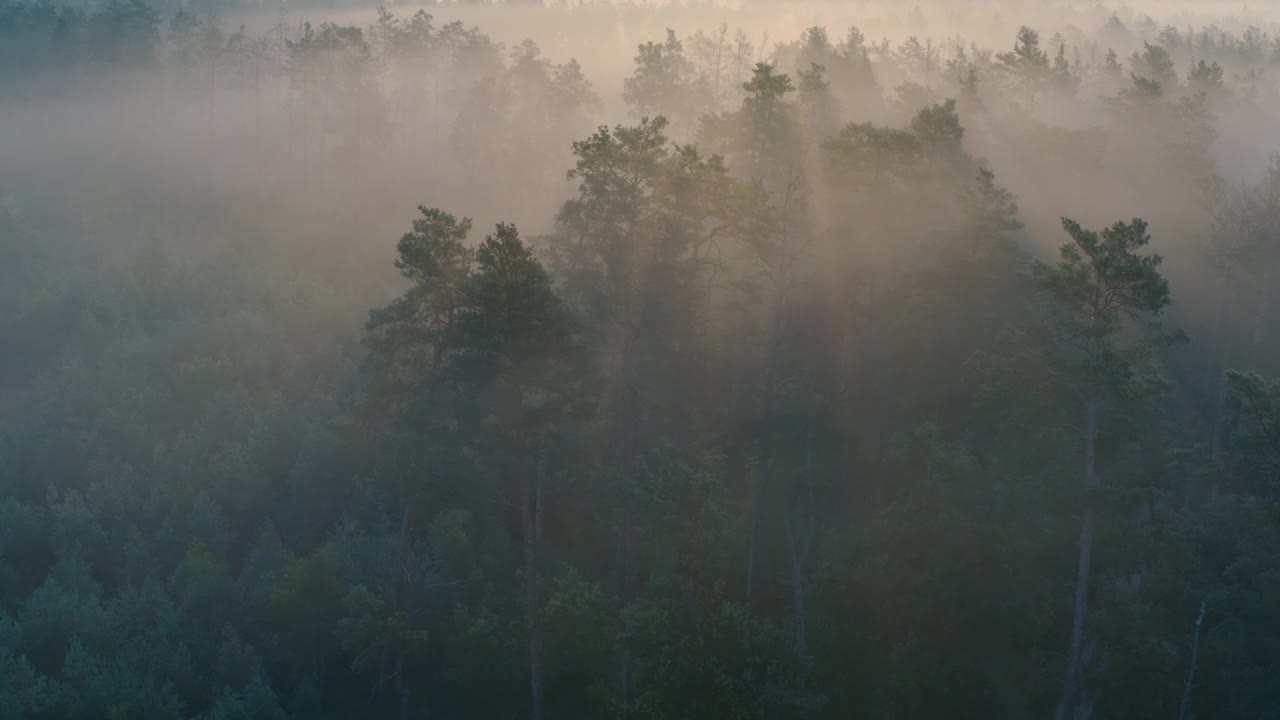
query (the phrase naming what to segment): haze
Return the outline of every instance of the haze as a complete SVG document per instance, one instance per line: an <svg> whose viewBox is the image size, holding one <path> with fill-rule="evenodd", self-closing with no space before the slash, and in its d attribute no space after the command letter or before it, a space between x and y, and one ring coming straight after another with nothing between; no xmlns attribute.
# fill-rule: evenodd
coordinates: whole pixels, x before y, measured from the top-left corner
<svg viewBox="0 0 1280 720"><path fill-rule="evenodd" d="M363 5L225 0L0 0L0 720L624 719L767 720L858 718L1280 718L1280 324L1280 6L1273 2L764 2Z"/></svg>

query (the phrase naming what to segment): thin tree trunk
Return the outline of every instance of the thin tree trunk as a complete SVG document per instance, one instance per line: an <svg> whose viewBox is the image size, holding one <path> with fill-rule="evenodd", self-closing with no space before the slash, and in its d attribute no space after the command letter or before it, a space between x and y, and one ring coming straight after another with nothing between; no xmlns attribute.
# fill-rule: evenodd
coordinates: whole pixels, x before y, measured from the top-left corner
<svg viewBox="0 0 1280 720"><path fill-rule="evenodd" d="M756 573L759 539L761 532L761 511L764 491L767 486L770 467L770 462L762 457L759 462L756 471L756 482L752 498L751 527L748 542L748 548L744 600L745 606L748 611L752 610L756 580Z"/></svg>
<svg viewBox="0 0 1280 720"><path fill-rule="evenodd" d="M1202 602L1195 625L1191 650L1190 664L1186 681L1179 713L1179 720L1187 720L1189 716L1191 693L1194 686L1194 678L1197 668L1199 640L1202 623L1206 612L1206 603Z"/></svg>
<svg viewBox="0 0 1280 720"><path fill-rule="evenodd" d="M795 627L793 642L797 657L802 661L808 655L807 644L805 592L803 577L803 561L799 557L798 549L794 547L794 539L791 551L791 564L793 607L793 620ZM793 525L792 521L788 519L788 526ZM796 532L794 527L789 534Z"/></svg>
<svg viewBox="0 0 1280 720"><path fill-rule="evenodd" d="M403 513L402 524L402 529L399 552L399 575L397 585L397 598L402 605L406 603L409 579L409 554L411 546L410 538L412 533L413 519L412 507L407 503Z"/></svg>
<svg viewBox="0 0 1280 720"><path fill-rule="evenodd" d="M544 529L545 491L544 475L542 461L538 462L538 471L536 476L535 497L535 514L534 535L536 544L539 551L539 561L541 561L541 550L543 541Z"/></svg>
<svg viewBox="0 0 1280 720"><path fill-rule="evenodd" d="M398 608L405 611L410 629L413 624L412 604L409 598L410 574L409 570L413 521L413 513L411 504L406 503L403 513L396 586L396 601ZM383 689L388 679L394 679L401 709L401 718L407 720L408 715L408 700L411 691L406 688L403 678L403 670L406 657L404 651L393 657L392 653L389 649L384 655L381 663L382 669L373 691L375 698L383 697Z"/></svg>
<svg viewBox="0 0 1280 720"><path fill-rule="evenodd" d="M751 524L748 546L745 595L744 601L748 612L752 608L754 597L762 521L762 508L772 468L773 456L770 423L772 416L777 380L777 368L780 351L782 315L782 301L780 291L776 291L770 335L763 400L761 408L758 441L760 457L757 467L756 482L752 499Z"/></svg>
<svg viewBox="0 0 1280 720"><path fill-rule="evenodd" d="M811 423L807 434L805 454L805 464L804 519L803 524L799 526L793 521L788 499L784 508L792 578L793 616L795 627L794 648L802 667L808 655L806 599L804 577L814 530L815 512L813 481L814 450L813 445L813 428ZM802 672L801 679L803 685L804 676Z"/></svg>
<svg viewBox="0 0 1280 720"><path fill-rule="evenodd" d="M721 68L721 64L724 48L724 42L727 35L728 28L727 23L722 23L718 31L715 70L715 79L713 93L714 110L717 112L721 109L720 94L720 84L722 72Z"/></svg>
<svg viewBox="0 0 1280 720"><path fill-rule="evenodd" d="M1251 333L1249 350L1246 360L1246 369L1250 371L1256 371L1259 352L1262 345L1264 334L1264 318L1268 316L1270 312L1269 303L1263 298L1256 303L1253 318L1253 325ZM1264 287L1266 283L1264 279Z"/></svg>
<svg viewBox="0 0 1280 720"><path fill-rule="evenodd" d="M1226 370L1231 360L1230 317L1230 308L1233 304L1224 291L1219 293L1218 305L1213 327L1219 343L1219 355L1216 365L1212 365L1212 375L1209 385L1216 389L1211 420L1211 440L1210 445L1211 453L1216 456L1221 447L1225 418L1225 399L1228 385L1226 375ZM1225 285L1231 287L1229 280Z"/></svg>
<svg viewBox="0 0 1280 720"><path fill-rule="evenodd" d="M402 650L397 657L396 668L396 682L399 700L400 714L401 720L409 720L410 716L410 698L411 692L405 684L404 679L404 665L407 653Z"/></svg>
<svg viewBox="0 0 1280 720"><path fill-rule="evenodd" d="M632 602L638 582L637 539L638 522L636 504L630 500L634 494L632 473L640 450L641 399L637 368L636 345L641 339L636 323L640 277L640 257L636 237L628 236L626 240L626 258L620 283L622 294L619 334L615 341L619 352L614 402L615 409L613 451L624 482L620 522L618 529L618 552L617 577L620 630L625 636L630 629L622 611ZM630 649L624 646L619 657L618 696L624 702L630 699L632 688L632 659Z"/></svg>
<svg viewBox="0 0 1280 720"><path fill-rule="evenodd" d="M771 426L779 382L778 377L782 347L784 315L787 304L787 287L789 271L791 234L789 220L795 178L789 175L782 207L781 230L775 257L771 258L772 272L773 298L762 402L760 407L758 441L760 457L757 472L757 482L752 503L752 523L749 540L745 600L747 611L751 610L754 597L762 521L762 507L774 460L773 430ZM783 505L784 523L788 521L787 508Z"/></svg>
<svg viewBox="0 0 1280 720"><path fill-rule="evenodd" d="M261 99L261 76L260 72L261 58L261 48L255 49L254 62L254 90L255 112L255 128L254 133L255 155L261 160L262 156L261 149L262 122Z"/></svg>
<svg viewBox="0 0 1280 720"><path fill-rule="evenodd" d="M1058 720L1075 720L1081 686L1082 658L1094 536L1094 517L1092 505L1092 494L1098 483L1096 472L1097 415L1100 398L1100 388L1095 384L1088 387L1086 403L1086 428L1085 503L1079 540L1078 574L1076 583L1068 665L1062 700L1059 707Z"/></svg>
<svg viewBox="0 0 1280 720"><path fill-rule="evenodd" d="M797 655L801 660L808 654L807 643L807 631L804 577L804 560L799 555L799 551L793 547L792 556L793 611L795 626L795 635L794 642Z"/></svg>
<svg viewBox="0 0 1280 720"><path fill-rule="evenodd" d="M529 470L522 472L520 482L524 564L526 591L526 604L531 700L530 720L543 720L543 643L540 614L538 605L539 585L539 570L537 560L537 538L535 501ZM542 483L538 466L538 484Z"/></svg>
<svg viewBox="0 0 1280 720"><path fill-rule="evenodd" d="M637 520L635 503L631 501L633 493L631 473L634 467L638 446L638 393L627 380L620 390L620 413L618 419L619 465L624 481L620 523L617 532L617 571L618 604L620 615L632 601L638 576L636 541ZM619 661L618 689L620 698L627 701L631 693L631 652L623 646ZM630 378L632 373L629 342L623 356L623 378ZM625 634L629 629L626 620L621 621L621 631Z"/></svg>

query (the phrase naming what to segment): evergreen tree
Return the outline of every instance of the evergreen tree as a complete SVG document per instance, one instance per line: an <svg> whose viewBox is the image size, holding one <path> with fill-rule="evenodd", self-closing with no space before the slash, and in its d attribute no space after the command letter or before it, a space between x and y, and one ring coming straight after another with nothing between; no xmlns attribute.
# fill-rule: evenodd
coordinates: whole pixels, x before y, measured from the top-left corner
<svg viewBox="0 0 1280 720"><path fill-rule="evenodd" d="M1037 273L1055 303L1055 332L1063 350L1061 369L1082 401L1084 418L1084 501L1078 549L1079 553L1067 670L1058 715L1063 720L1076 719L1078 708L1089 705L1081 700L1086 616L1090 591L1095 531L1094 503L1101 481L1098 469L1099 414L1107 397L1151 390L1154 378L1143 373L1145 360L1156 350L1181 338L1180 333L1164 331L1159 318L1171 301L1167 281L1159 274L1161 256L1137 254L1150 242L1146 223L1140 219L1115 224L1097 233L1065 218L1062 225L1073 241L1061 247L1059 262L1054 266L1039 265ZM1132 327L1142 334L1135 340L1127 330Z"/></svg>

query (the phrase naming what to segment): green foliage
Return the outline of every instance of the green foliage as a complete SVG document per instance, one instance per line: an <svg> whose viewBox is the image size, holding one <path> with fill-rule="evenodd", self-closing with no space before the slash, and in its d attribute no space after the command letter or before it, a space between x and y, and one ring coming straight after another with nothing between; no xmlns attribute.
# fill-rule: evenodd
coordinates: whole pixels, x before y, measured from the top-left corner
<svg viewBox="0 0 1280 720"><path fill-rule="evenodd" d="M209 713L200 720L286 720L289 716L281 707L275 693L262 675L256 676L239 691L225 690Z"/></svg>
<svg viewBox="0 0 1280 720"><path fill-rule="evenodd" d="M709 101L706 77L697 73L693 65L685 56L683 44L672 29L667 29L664 43L647 42L639 46L632 75L623 81L623 98L632 109L635 115L642 117L660 115L685 119L696 118Z"/></svg>
<svg viewBox="0 0 1280 720"><path fill-rule="evenodd" d="M1058 318L1058 327L1070 348L1068 362L1071 371L1088 383L1140 389L1143 380L1135 374L1135 363L1145 358L1152 349L1186 339L1179 331L1167 332L1160 325L1158 318L1171 301L1168 283L1158 270L1163 259L1158 255L1140 255L1136 253L1150 242L1146 223L1138 218L1129 223L1119 222L1099 232L1087 230L1074 221L1063 218L1063 226L1073 242L1060 248L1060 259L1056 266L1037 265L1037 273L1041 283L1059 304L1063 312ZM1125 323L1134 321L1145 334L1145 342L1125 342L1121 335Z"/></svg>
<svg viewBox="0 0 1280 720"><path fill-rule="evenodd" d="M1210 93L1220 91L1223 87L1223 81L1224 71L1217 61L1206 63L1204 59L1200 59L1192 65L1187 77L1187 85L1189 90L1196 93Z"/></svg>
<svg viewBox="0 0 1280 720"><path fill-rule="evenodd" d="M693 626L676 605L641 603L625 609L631 629L622 642L648 661L639 671L647 680L633 701L622 705L619 715L630 718L674 717L679 718L722 718L729 719L803 717L816 700L803 692L796 681L797 670L786 651L786 635L778 625L753 616L739 605L726 603L714 608ZM714 658L709 662L698 662L693 658Z"/></svg>
<svg viewBox="0 0 1280 720"><path fill-rule="evenodd" d="M439 210L419 207L422 217L413 221L413 229L399 240L396 264L402 275L413 283L412 290L385 307L370 311L365 342L370 351L369 361L390 385L386 391L391 393L440 363L447 349L447 335L456 317L462 285L470 269L472 252L463 245L472 225L467 217L460 220Z"/></svg>
<svg viewBox="0 0 1280 720"><path fill-rule="evenodd" d="M300 95L305 108L308 131L323 139L334 136L348 149L367 143L367 134L385 126L385 102L377 87L375 59L372 49L361 28L324 23L313 28L310 22L304 22L299 37L285 40L288 56L288 73L290 82Z"/></svg>
<svg viewBox="0 0 1280 720"><path fill-rule="evenodd" d="M752 78L743 84L743 88L746 93L743 103L745 109L752 113L765 113L770 111L786 94L795 90L788 76L784 74L780 75L774 75L772 66L766 63L758 63L753 70Z"/></svg>
<svg viewBox="0 0 1280 720"><path fill-rule="evenodd" d="M571 568L565 574L556 578L548 588L544 613L549 657L556 659L547 679L551 712L568 716L602 716L610 714L613 695L608 679L599 671L616 663L618 647L616 642L615 611L610 595L599 585Z"/></svg>
<svg viewBox="0 0 1280 720"><path fill-rule="evenodd" d="M1261 718L1277 716L1280 399L1272 338L1280 164L1240 189L1216 175L1228 153L1265 155L1214 128L1254 127L1277 103L1265 80L1275 42L1261 30L1163 29L1122 67L1118 54L1159 29L1110 21L1095 37L1066 28L1051 40L1024 26L1009 53L920 35L893 42L811 26L792 41L704 32L642 44L620 91L636 122L589 130L603 104L577 60L553 61L530 39L508 49L475 27L379 9L370 28L321 22L224 33L204 2L157 11L136 0L111 0L92 8L0 0L0 103L24 124L25 95L92 97L150 136L105 152L79 144L7 153L18 169L0 183L0 718L165 718L198 720L534 716L533 686L553 718L1048 717L1059 695L1081 520L1080 439L1102 460L1083 493L1098 538L1089 571L1082 680L1095 717L1172 717L1189 686L1188 717ZM1070 240L1052 264L1037 263L1045 218L1066 199L1090 214L1141 211L1160 231L1161 262L1141 219L1094 231L1065 219ZM468 219L422 205L396 245L363 242L396 231L386 212L417 195L551 231L528 239L505 221L477 242ZM642 10L585 4L572 10L604 46ZM1201 344L1173 355L1164 321L1195 328ZM1078 399L1095 400L1104 422L1078 429ZM134 90L173 100L158 125ZM95 130L119 121L105 111L86 116ZM48 134L80 121L63 112Z"/></svg>
<svg viewBox="0 0 1280 720"><path fill-rule="evenodd" d="M369 590L362 586L354 586L343 600L347 615L337 622L335 630L337 638L345 650L352 655L351 669L358 672L369 672L386 654L413 653L427 643L427 632L409 625L405 609L393 610L394 605L380 594Z"/></svg>
<svg viewBox="0 0 1280 720"><path fill-rule="evenodd" d="M520 239L516 227L499 222L495 233L487 236L476 251L476 270L463 288L461 309L456 330L457 345L460 351L471 356L467 361L490 376L517 368L517 363L561 352L570 343L573 324L553 289L550 276Z"/></svg>
<svg viewBox="0 0 1280 720"><path fill-rule="evenodd" d="M346 589L332 550L321 546L307 556L291 558L287 563L280 581L271 595L271 609L276 623L296 654L295 661L304 666L319 664L337 654L333 630L344 611L343 605Z"/></svg>
<svg viewBox="0 0 1280 720"><path fill-rule="evenodd" d="M108 661L93 654L76 638L69 643L61 672L66 686L65 717L72 718L133 717L182 718L181 701L168 683L142 673L120 660Z"/></svg>
<svg viewBox="0 0 1280 720"><path fill-rule="evenodd" d="M1065 43L1060 43L1053 62L1053 79L1055 84L1060 92L1070 95L1074 94L1081 80L1073 74L1071 66L1066 57L1066 48Z"/></svg>
<svg viewBox="0 0 1280 720"><path fill-rule="evenodd" d="M1252 485L1251 490L1275 498L1280 498L1280 380L1264 381L1257 373L1228 370L1227 375L1228 384L1227 407L1232 416L1232 433L1241 455L1241 474Z"/></svg>
<svg viewBox="0 0 1280 720"><path fill-rule="evenodd" d="M1027 26L1022 26L1018 31L1016 41L1012 51L999 55L998 59L1003 63L1011 68L1024 72L1029 72L1049 67L1048 54L1040 47L1039 32Z"/></svg>
<svg viewBox="0 0 1280 720"><path fill-rule="evenodd" d="M1041 48L1039 31L1023 25L1018 32L1013 49L1009 52L999 53L996 57L1000 64L1000 68L1007 77L1012 90L1028 105L1032 104L1041 84L1053 76L1053 69L1047 52Z"/></svg>
<svg viewBox="0 0 1280 720"><path fill-rule="evenodd" d="M1165 47L1144 42L1144 49L1142 54L1135 50L1131 57L1130 62L1133 74L1138 78L1154 82L1165 88L1174 88L1177 84L1177 76L1173 61Z"/></svg>
<svg viewBox="0 0 1280 720"><path fill-rule="evenodd" d="M159 40L159 16L153 8L140 0L107 0L100 10L87 18L87 52L94 61L110 66L126 66L147 64L153 61Z"/></svg>

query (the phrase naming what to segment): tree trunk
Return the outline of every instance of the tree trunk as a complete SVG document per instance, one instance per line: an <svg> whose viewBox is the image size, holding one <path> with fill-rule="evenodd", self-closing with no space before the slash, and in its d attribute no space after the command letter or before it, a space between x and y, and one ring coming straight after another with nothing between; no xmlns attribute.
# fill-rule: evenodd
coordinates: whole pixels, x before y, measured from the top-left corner
<svg viewBox="0 0 1280 720"><path fill-rule="evenodd" d="M261 48L255 49L254 62L254 92L255 114L255 125L254 136L255 152L260 162L262 158L261 147L262 131L261 88L261 75L260 71L261 59Z"/></svg>
<svg viewBox="0 0 1280 720"><path fill-rule="evenodd" d="M793 611L795 626L795 635L794 642L797 655L802 661L808 653L807 644L806 613L803 560L797 557L793 551L792 565Z"/></svg>
<svg viewBox="0 0 1280 720"><path fill-rule="evenodd" d="M1086 437L1085 492L1084 509L1079 540L1078 566L1067 673L1057 720L1075 720L1081 686L1082 658L1094 536L1094 517L1092 505L1092 494L1098 483L1096 472L1097 415L1100 398L1100 388L1095 384L1088 387L1086 403Z"/></svg>
<svg viewBox="0 0 1280 720"><path fill-rule="evenodd" d="M627 381L621 391L619 426L619 465L624 481L621 516L617 532L617 571L618 604L620 619L620 630L625 636L630 629L623 612L634 599L639 573L637 554L638 521L631 476L639 449L639 391ZM618 673L618 695L624 702L630 698L632 686L632 661L630 649L624 646L620 654ZM624 377L631 378L630 349L624 351Z"/></svg>
<svg viewBox="0 0 1280 720"><path fill-rule="evenodd" d="M415 626L414 604L411 597L411 578L409 566L412 543L413 514L410 506L406 506L402 527L401 550L400 586L398 594L399 602L405 613L407 629L413 630ZM408 651L402 650L397 657L396 666L396 682L399 699L401 720L409 720L411 689L405 685L404 668Z"/></svg>
<svg viewBox="0 0 1280 720"><path fill-rule="evenodd" d="M1225 299L1219 301L1220 315L1215 320L1215 331L1220 344L1218 362L1213 366L1210 386L1215 388L1211 421L1211 436L1210 447L1212 455L1216 457L1220 449L1225 423L1225 401L1228 388L1226 370L1231 361L1230 316L1230 303Z"/></svg>
<svg viewBox="0 0 1280 720"><path fill-rule="evenodd" d="M1189 717L1191 692L1194 686L1194 678L1197 668L1199 639L1202 624L1206 611L1206 603L1202 602L1195 624L1188 675L1184 687L1183 695L1179 713L1179 720L1185 720Z"/></svg>
<svg viewBox="0 0 1280 720"><path fill-rule="evenodd" d="M407 502L403 511L396 584L396 606L406 613L408 627L413 628L412 604L409 599L411 538L414 519L412 505ZM390 649L383 654L380 676L373 689L373 699L381 704L386 683L389 679L394 681L400 707L402 720L407 720L410 691L404 683L403 673L406 653L402 651L394 655Z"/></svg>
<svg viewBox="0 0 1280 720"><path fill-rule="evenodd" d="M802 524L792 520L789 498L784 500L785 522L791 569L795 652L802 668L808 655L807 638L807 619L805 585L805 568L811 546L815 521L815 509L813 485L813 428L811 424L807 436L805 454L805 488L803 501L804 517ZM801 680L803 686L804 676L802 671Z"/></svg>
<svg viewBox="0 0 1280 720"><path fill-rule="evenodd" d="M770 424L776 391L781 338L783 303L779 291L775 290L775 297L768 349L764 390L760 414L760 427L757 440L760 454L756 475L756 485L752 498L751 525L748 544L745 596L744 601L749 612L753 605L762 521L762 507L772 468L773 456Z"/></svg>
<svg viewBox="0 0 1280 720"><path fill-rule="evenodd" d="M724 46L724 42L727 32L727 25L723 23L718 30L715 66L715 76L713 90L713 101L714 111L718 112L721 106L720 97L721 62Z"/></svg>
<svg viewBox="0 0 1280 720"><path fill-rule="evenodd" d="M522 472L520 481L524 566L526 586L526 603L531 699L531 720L543 720L543 686L542 682L543 660L543 640L541 632L540 611L538 606L539 580L535 499L531 484L530 471ZM541 486L541 470L539 465L537 482Z"/></svg>
<svg viewBox="0 0 1280 720"><path fill-rule="evenodd" d="M642 400L639 362L637 345L647 338L639 328L638 320L640 309L639 288L642 282L641 257L633 218L624 242L625 254L618 286L621 292L617 334L608 345L617 348L617 373L614 383L614 416L613 458L625 484L622 490L618 539L617 583L620 632L625 636L631 631L622 611L633 601L639 576L637 544L639 521L634 495L633 474L637 457L641 451ZM618 672L618 696L624 703L630 699L632 687L632 661L630 649L624 646L620 652Z"/></svg>
<svg viewBox="0 0 1280 720"><path fill-rule="evenodd" d="M407 653L402 650L397 657L395 675L396 673L396 685L399 698L400 716L401 720L409 720L410 716L410 700L411 692L406 685L404 681L404 665Z"/></svg>
<svg viewBox="0 0 1280 720"><path fill-rule="evenodd" d="M1264 332L1264 320L1270 316L1270 306L1265 298L1259 300L1255 305L1252 328L1248 353L1246 360L1246 369L1250 371L1256 371L1258 356L1263 343Z"/></svg>
<svg viewBox="0 0 1280 720"><path fill-rule="evenodd" d="M748 545L744 601L747 611L752 610L756 580L756 569L758 561L758 547L760 542L763 495L768 484L768 479L770 468L770 462L766 457L761 457L756 469L756 481L752 499L751 524L748 541Z"/></svg>

